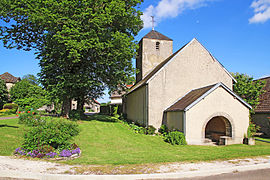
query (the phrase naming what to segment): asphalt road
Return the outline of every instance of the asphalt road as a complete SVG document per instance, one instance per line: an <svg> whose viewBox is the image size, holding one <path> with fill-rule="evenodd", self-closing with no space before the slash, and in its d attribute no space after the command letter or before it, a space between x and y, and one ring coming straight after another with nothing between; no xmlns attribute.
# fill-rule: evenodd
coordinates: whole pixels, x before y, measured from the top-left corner
<svg viewBox="0 0 270 180"><path fill-rule="evenodd" d="M180 178L177 180L270 180L270 169L262 169L258 170L241 172L237 172L237 171L232 173L228 173L217 175L202 177L184 178Z"/></svg>

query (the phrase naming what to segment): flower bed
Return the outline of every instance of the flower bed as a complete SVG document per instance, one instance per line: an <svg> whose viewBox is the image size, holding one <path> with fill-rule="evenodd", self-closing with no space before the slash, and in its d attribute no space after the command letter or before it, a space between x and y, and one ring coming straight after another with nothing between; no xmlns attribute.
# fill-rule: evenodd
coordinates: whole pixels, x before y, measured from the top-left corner
<svg viewBox="0 0 270 180"><path fill-rule="evenodd" d="M53 151L45 153L45 152L39 149L31 151L27 151L27 150L20 147L15 150L14 154L18 156L21 156L44 159L44 158L58 160L64 160L72 158L76 158L80 156L81 154L81 149L77 147L77 148L72 150L66 149L63 150L59 152L53 152Z"/></svg>

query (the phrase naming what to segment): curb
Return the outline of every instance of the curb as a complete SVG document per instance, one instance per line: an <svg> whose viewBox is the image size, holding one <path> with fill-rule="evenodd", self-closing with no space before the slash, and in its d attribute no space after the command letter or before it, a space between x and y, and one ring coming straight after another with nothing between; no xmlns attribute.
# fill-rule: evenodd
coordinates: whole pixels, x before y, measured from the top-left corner
<svg viewBox="0 0 270 180"><path fill-rule="evenodd" d="M117 180L144 179L157 179L182 178L201 177L208 176L217 175L225 173L240 172L255 170L264 169L269 169L270 167L270 162L268 163L252 165L240 166L218 169L205 170L201 171L200 170L196 171L192 171L184 172L172 173L150 174L144 174L122 175L76 175L54 174L43 174L39 173L33 174L20 174L14 170L8 171L10 172L0 170L0 177L19 178L39 179L46 180L48 179L53 180L68 180L66 179L75 180L93 179L98 180L104 180L108 179L113 180Z"/></svg>

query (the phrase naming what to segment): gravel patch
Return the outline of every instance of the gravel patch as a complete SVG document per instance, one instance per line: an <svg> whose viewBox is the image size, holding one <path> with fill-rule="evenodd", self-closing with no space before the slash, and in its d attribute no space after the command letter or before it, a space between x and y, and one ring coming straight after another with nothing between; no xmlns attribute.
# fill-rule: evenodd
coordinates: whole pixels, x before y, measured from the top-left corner
<svg viewBox="0 0 270 180"><path fill-rule="evenodd" d="M49 162L41 160L33 160L21 159L14 157L0 156L0 172L4 172L11 175L14 174L37 174L41 175L50 174L62 174L69 175L88 174L87 171L78 173L78 170L76 173L76 169L86 167L92 167L95 165L88 165L90 166L82 165L83 166L77 165L68 165L62 164L55 162ZM205 171L209 171L215 169L224 169L233 167L237 167L253 165L268 165L268 163L270 168L270 157L260 157L252 158L238 159L223 161L200 162L192 163L173 163L153 164L154 170L151 172L152 165L149 168L149 173L158 173L162 174L167 173L181 173ZM93 172L89 174L98 174ZM110 172L109 172L103 174L111 174ZM145 166L143 165L137 165L140 166ZM7 177L6 175L2 177Z"/></svg>
<svg viewBox="0 0 270 180"><path fill-rule="evenodd" d="M33 160L19 159L11 157L5 156L0 156L0 171L16 171L16 173L35 173L58 174L64 174L68 172L70 173L74 173L74 170L71 169L75 166L73 166L60 164L58 163L49 162L38 160Z"/></svg>

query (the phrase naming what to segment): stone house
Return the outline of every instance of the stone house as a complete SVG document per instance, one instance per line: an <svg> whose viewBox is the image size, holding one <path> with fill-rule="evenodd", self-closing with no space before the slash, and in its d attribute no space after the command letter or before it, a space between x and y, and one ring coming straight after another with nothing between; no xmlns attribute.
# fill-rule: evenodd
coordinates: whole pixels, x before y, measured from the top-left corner
<svg viewBox="0 0 270 180"><path fill-rule="evenodd" d="M86 112L96 112L96 113L100 112L100 103L96 100L95 99L90 101L89 101L84 104L85 113ZM71 110L76 109L77 109L77 101L73 100L72 101L71 106Z"/></svg>
<svg viewBox="0 0 270 180"><path fill-rule="evenodd" d="M19 78L21 77L14 77L14 76L7 72L6 72L2 74L1 73L0 77L6 84L8 91L10 90L12 86L13 86L22 79Z"/></svg>
<svg viewBox="0 0 270 180"><path fill-rule="evenodd" d="M270 76L264 78L258 79L266 82L265 86L263 89L265 92L259 96L260 101L258 105L254 111L255 111L255 114L251 116L253 121L256 125L260 126L260 131L266 136L270 137Z"/></svg>
<svg viewBox="0 0 270 180"><path fill-rule="evenodd" d="M249 124L249 109L252 107L244 101L232 91L233 84L236 80L232 76L202 44L195 38L174 53L173 53L173 40L154 30L152 30L140 40L138 54L136 61L136 66L140 72L136 77L136 83L126 95L124 107L127 118L144 126L152 125L158 129L162 124L166 124L170 129L176 129L184 133L188 144L204 144L210 141L219 141L221 138L226 140L226 144L231 144L242 143Z"/></svg>
<svg viewBox="0 0 270 180"><path fill-rule="evenodd" d="M122 105L122 97L125 93L126 95L126 91L120 90L115 90L117 91L113 91L110 96L111 103L109 104L114 105ZM125 85L127 89L129 89L134 85L130 84L132 85Z"/></svg>

